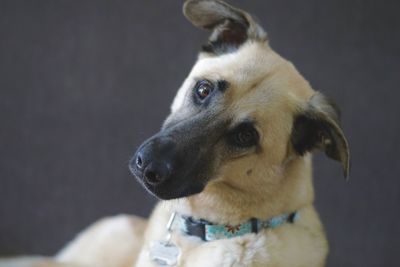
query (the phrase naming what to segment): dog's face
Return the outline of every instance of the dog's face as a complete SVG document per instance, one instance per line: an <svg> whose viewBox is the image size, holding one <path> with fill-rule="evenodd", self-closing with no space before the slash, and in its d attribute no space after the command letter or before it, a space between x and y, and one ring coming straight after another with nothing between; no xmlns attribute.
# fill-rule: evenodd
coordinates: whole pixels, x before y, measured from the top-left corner
<svg viewBox="0 0 400 267"><path fill-rule="evenodd" d="M202 192L209 184L214 183L252 193L270 185L277 184L288 163L302 157L314 148L322 148L329 157L341 162L347 176L349 159L347 142L339 126L337 109L319 93L315 93L293 66L277 54L269 47L264 31L248 14L219 1L195 0L185 2L184 11L187 18L195 25L213 31L207 46L204 46L194 67L178 92L171 109L171 113L166 120L160 132L143 143L137 151L130 164L132 172L148 190L159 198L166 199L180 198Z"/></svg>

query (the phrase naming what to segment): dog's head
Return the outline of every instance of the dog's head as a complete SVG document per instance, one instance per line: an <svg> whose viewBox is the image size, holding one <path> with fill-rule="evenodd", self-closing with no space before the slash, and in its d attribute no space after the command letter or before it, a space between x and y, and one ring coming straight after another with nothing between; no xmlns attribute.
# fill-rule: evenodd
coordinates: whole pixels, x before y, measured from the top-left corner
<svg viewBox="0 0 400 267"><path fill-rule="evenodd" d="M274 52L269 46L266 34L250 15L221 1L203 0L191 0L184 3L184 14L195 26L213 31L207 44L203 47L193 68L178 92L171 108L171 113L164 123L161 131L143 143L136 152L130 163L130 169L142 184L152 193L162 199L180 198L202 192L210 184L220 184L230 188L254 193L262 187L277 184L286 176L293 164L310 164L306 159L309 152L317 148L322 150L331 158L341 162L346 177L349 169L349 154L347 142L339 125L339 113L337 108L321 94L314 91L293 65Z"/></svg>

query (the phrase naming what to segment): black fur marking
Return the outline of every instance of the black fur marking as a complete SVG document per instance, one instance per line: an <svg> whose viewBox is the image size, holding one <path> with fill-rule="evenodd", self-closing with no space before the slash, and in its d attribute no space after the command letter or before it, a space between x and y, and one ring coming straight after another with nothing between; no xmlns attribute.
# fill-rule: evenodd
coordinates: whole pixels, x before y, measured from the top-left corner
<svg viewBox="0 0 400 267"><path fill-rule="evenodd" d="M218 80L217 83L217 87L219 91L224 92L225 92L228 87L229 87L229 83L225 80Z"/></svg>
<svg viewBox="0 0 400 267"><path fill-rule="evenodd" d="M218 55L235 52L248 38L247 32L249 25L242 22L232 21L234 20L227 19L225 22L215 28L213 33L208 43L208 44L202 46L202 52L212 53Z"/></svg>
<svg viewBox="0 0 400 267"><path fill-rule="evenodd" d="M236 45L225 43L217 43L219 44L208 43L208 44L201 46L201 52L210 53L216 55L221 55L231 53L233 53L239 49L240 45Z"/></svg>
<svg viewBox="0 0 400 267"><path fill-rule="evenodd" d="M293 128L291 135L291 141L294 148L297 153L301 156L317 147L318 142L319 143L322 131L326 127L323 122L305 114L301 114L296 117L294 121Z"/></svg>

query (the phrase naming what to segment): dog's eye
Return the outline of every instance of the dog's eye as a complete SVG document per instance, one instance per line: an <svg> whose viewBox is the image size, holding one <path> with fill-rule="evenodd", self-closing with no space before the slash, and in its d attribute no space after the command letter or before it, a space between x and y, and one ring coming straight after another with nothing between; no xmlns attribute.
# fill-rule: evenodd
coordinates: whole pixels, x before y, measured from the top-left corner
<svg viewBox="0 0 400 267"><path fill-rule="evenodd" d="M206 80L202 80L196 84L195 91L197 96L200 100L204 100L206 98L210 95L214 88L213 84L210 82Z"/></svg>
<svg viewBox="0 0 400 267"><path fill-rule="evenodd" d="M253 129L245 129L247 130L240 131L236 133L235 138L235 143L240 146L244 147L248 147L253 145L256 143L257 137L258 136L256 131Z"/></svg>
<svg viewBox="0 0 400 267"><path fill-rule="evenodd" d="M242 123L231 133L229 139L231 144L232 144L239 147L249 147L257 144L259 137L257 130L253 127L251 123Z"/></svg>

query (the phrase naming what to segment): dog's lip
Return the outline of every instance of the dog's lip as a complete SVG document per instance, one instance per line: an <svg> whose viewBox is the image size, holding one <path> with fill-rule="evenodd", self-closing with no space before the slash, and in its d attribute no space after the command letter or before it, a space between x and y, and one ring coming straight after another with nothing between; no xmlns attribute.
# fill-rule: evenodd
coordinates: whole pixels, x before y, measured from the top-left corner
<svg viewBox="0 0 400 267"><path fill-rule="evenodd" d="M147 191L152 195L159 199L165 200L176 199L189 196L186 192L194 184L188 184L185 186L174 186L174 190L168 190L168 184L172 182L168 180L156 185L149 184L148 182L141 178L136 176L136 177L145 189ZM190 195L201 193L204 189L206 185L201 185L196 186L196 191L192 189Z"/></svg>
<svg viewBox="0 0 400 267"><path fill-rule="evenodd" d="M143 180L143 176L142 172L131 166L129 166L129 168L132 174L146 190L153 194L155 194L152 192L156 191L156 188L163 186L169 181L163 181L159 184L155 185L153 185L149 183L144 179Z"/></svg>

